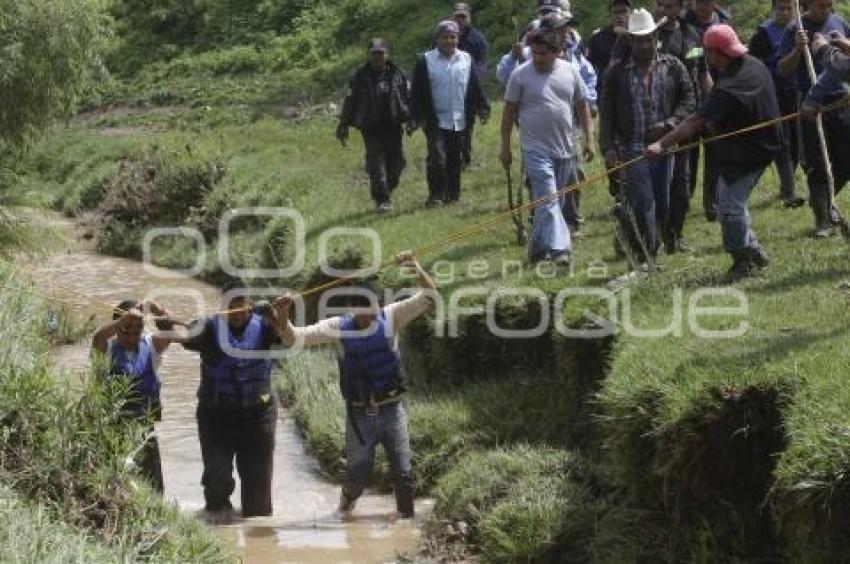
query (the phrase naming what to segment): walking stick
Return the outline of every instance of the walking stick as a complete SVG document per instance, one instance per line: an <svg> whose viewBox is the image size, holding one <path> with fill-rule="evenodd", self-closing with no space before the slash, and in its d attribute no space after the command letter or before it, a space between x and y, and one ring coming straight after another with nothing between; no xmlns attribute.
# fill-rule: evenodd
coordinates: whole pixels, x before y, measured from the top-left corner
<svg viewBox="0 0 850 564"><path fill-rule="evenodd" d="M850 241L850 226L837 208L835 201L835 180L831 163L829 150L823 126L823 115L819 113L815 118L819 144L825 168L829 193L829 210L831 222L839 227L844 238ZM812 87L817 81L817 76L810 48L806 47L803 54ZM799 30L804 30L800 0L795 0L794 9Z"/></svg>
<svg viewBox="0 0 850 564"><path fill-rule="evenodd" d="M507 180L508 190L509 208L512 212L511 217L515 226L518 245L523 246L525 245L527 241L525 227L523 224L522 213L522 205L521 201L522 197L521 190L519 196L520 202L517 206L514 201L512 175L510 167L505 168Z"/></svg>

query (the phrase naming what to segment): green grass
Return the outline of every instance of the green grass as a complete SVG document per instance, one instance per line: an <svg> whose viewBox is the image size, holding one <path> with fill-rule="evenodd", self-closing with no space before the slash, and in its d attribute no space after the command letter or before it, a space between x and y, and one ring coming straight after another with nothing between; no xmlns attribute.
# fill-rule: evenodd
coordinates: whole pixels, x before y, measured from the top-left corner
<svg viewBox="0 0 850 564"><path fill-rule="evenodd" d="M6 488L0 488L0 546L4 547L3 561L10 563L42 562L49 563L90 562L118 563L123 561L120 555L99 544L92 536L82 531L76 530L57 520L41 506L35 506L21 499L18 495Z"/></svg>
<svg viewBox="0 0 850 564"><path fill-rule="evenodd" d="M511 502L483 495L469 521L473 546L490 560L524 559L561 550L603 561L647 559L744 559L777 555L823 562L829 554L850 554L842 532L850 517L843 509L849 493L844 482L850 456L848 394L843 378L848 368L847 247L838 239L818 243L810 238L810 211L786 211L779 205L775 173L769 171L751 198L755 229L774 262L761 278L737 286L748 297L747 332L737 339L703 339L694 333L685 310L681 333L659 339L637 338L623 330L628 323L644 329L665 327L671 321L672 295L680 289L685 306L700 288L719 286L731 260L722 252L718 225L704 222L698 195L685 233L696 252L663 258L665 270L617 295L619 333L613 341L571 341L551 331L536 339L504 341L491 336L480 314L461 318L459 339L435 338L433 319L413 325L406 337L405 350L412 391L409 404L419 492L454 499L458 486L450 478L504 452L523 470ZM310 279L317 261L319 237L329 227L369 227L381 234L383 260L399 251L439 241L505 208L505 182L497 160L497 126L477 128L475 163L465 178L461 204L444 210L425 210L424 143L421 134L406 142L408 163L392 214L378 217L372 209L358 142L343 150L333 140L334 121L327 117L285 122L246 110L246 124L222 109L175 108L165 112L109 114L61 129L29 155L7 196L31 202L34 186L44 186L37 200L62 207L93 191L90 181L118 158L189 145L201 164L211 155L224 161L227 173L204 202L203 224L231 206L292 206L303 215L306 227L306 269L277 283L299 289ZM603 287L606 281L631 269L613 254L607 188L598 182L584 189L583 208L587 223L575 248L574 275L545 278L528 271L502 273L503 262L523 259L508 219L460 242L437 246L421 259L435 273L446 298L473 282L491 289L530 285L550 295L570 286ZM344 470L344 412L338 392L333 352L306 353L285 364L280 384L315 454L335 477ZM238 224L230 252L238 264L270 267L291 257L296 246L288 226L274 220ZM532 327L541 315L534 303L506 297L498 307L498 318L511 327ZM536 480L537 461L548 454L580 465L580 479ZM171 267L193 262L188 242L163 241L156 249L155 260ZM563 315L569 325L587 323L585 310L606 314L605 304L588 297L567 300ZM740 316L703 319L703 325L714 330L738 326ZM202 277L215 281L222 275L215 252L209 252ZM102 127L140 127L116 139L102 135ZM391 287L410 284L391 268L381 278ZM335 255L361 243L339 239L330 246ZM436 516L449 521L462 517L441 503ZM378 483L386 483L386 466L381 458ZM627 292L632 304L630 318L623 313Z"/></svg>

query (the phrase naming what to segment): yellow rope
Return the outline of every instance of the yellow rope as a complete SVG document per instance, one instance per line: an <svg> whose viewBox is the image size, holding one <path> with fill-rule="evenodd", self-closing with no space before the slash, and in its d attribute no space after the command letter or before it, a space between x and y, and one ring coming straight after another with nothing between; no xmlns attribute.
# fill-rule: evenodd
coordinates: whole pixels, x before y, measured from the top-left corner
<svg viewBox="0 0 850 564"><path fill-rule="evenodd" d="M578 191L584 186L596 182L646 159L644 154L628 161L622 162L611 168L595 174L551 194L538 198L527 203L498 213L474 225L456 232L443 239L414 248L413 253L421 256L455 242L465 239L475 233L482 231L519 212L530 209L570 193ZM742 135L799 118L802 113L796 112L766 121L757 123L744 128L671 149L665 154L670 155L691 150L701 144L705 145L733 137ZM349 281L373 273L374 269L362 269L323 284L301 291L295 295L304 298L343 285ZM105 306L112 312L123 312L111 304L82 292L68 288L54 282L56 286ZM822 108L821 113L827 113L850 104L850 98L846 98ZM215 311L210 315L226 315L232 313L250 311L252 307L246 307ZM377 272L397 263L394 258L377 265Z"/></svg>

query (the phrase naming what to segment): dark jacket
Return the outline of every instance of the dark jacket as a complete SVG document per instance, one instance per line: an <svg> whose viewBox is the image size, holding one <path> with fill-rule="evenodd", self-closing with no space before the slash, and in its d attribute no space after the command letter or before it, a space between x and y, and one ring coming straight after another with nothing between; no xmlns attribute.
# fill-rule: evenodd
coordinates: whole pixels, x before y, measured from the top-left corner
<svg viewBox="0 0 850 564"><path fill-rule="evenodd" d="M760 25L749 44L749 53L763 62L769 70L773 79L781 109L785 113L792 113L797 111L797 95L794 83L779 73L778 68L779 53L781 49L782 40L785 28L775 23L771 18Z"/></svg>
<svg viewBox="0 0 850 564"><path fill-rule="evenodd" d="M711 25L720 24L727 24L731 25L731 16L724 10L720 8L716 8L711 22L707 23L701 22L693 9L689 9L686 11L683 19L697 30L701 37Z"/></svg>
<svg viewBox="0 0 850 564"><path fill-rule="evenodd" d="M694 86L697 104L700 98L699 94L700 76L708 72L708 68L703 49L701 35L693 26L680 19L678 27L671 29L664 27L659 29L658 34L660 47L659 51L675 57L685 65Z"/></svg>
<svg viewBox="0 0 850 564"><path fill-rule="evenodd" d="M609 25L595 31L590 38L587 44L587 58L591 63L596 71L597 76L601 77L611 64L623 59L629 55L629 49L628 40L623 36L619 35L615 32L613 27Z"/></svg>
<svg viewBox="0 0 850 564"><path fill-rule="evenodd" d="M406 122L410 119L410 95L407 77L393 62L388 62L388 72L392 74L390 100L388 110L390 115L382 115L386 110L380 106L380 98L373 79L374 72L368 63L361 67L350 80L350 88L349 93L344 102L340 118L340 126L353 126L360 130L383 126L387 124L398 124Z"/></svg>
<svg viewBox="0 0 850 564"><path fill-rule="evenodd" d="M712 127L710 134L714 136L740 130L749 126L777 118L780 114L774 86L767 68L760 60L750 55L746 54L720 73L708 100L698 113L704 117ZM779 124L716 141L707 145L708 153L716 164L717 170L730 181L744 174L764 168L774 160L781 147L781 134ZM721 108L722 118L716 119L711 115L714 108Z"/></svg>
<svg viewBox="0 0 850 564"><path fill-rule="evenodd" d="M461 30L459 39L458 48L465 51L471 55L473 60L473 66L478 76L479 82L486 75L489 55L489 47L486 39L479 29L468 26Z"/></svg>
<svg viewBox="0 0 850 564"><path fill-rule="evenodd" d="M600 109L601 126L600 143L603 152L630 144L634 121L632 93L628 80L628 74L623 69L629 59L612 65L605 73L601 90ZM694 89L686 68L679 60L672 56L659 53L656 65L661 64L667 79L664 83L660 115L667 117L662 122L669 128L676 128L696 107Z"/></svg>
<svg viewBox="0 0 850 564"><path fill-rule="evenodd" d="M419 56L414 68L411 92L411 120L419 126L423 127L426 131L438 128L438 121L433 106L433 101L427 63L424 56ZM476 116L488 118L490 114L490 105L476 73L471 66L471 71L465 98L465 113L467 129L472 125Z"/></svg>

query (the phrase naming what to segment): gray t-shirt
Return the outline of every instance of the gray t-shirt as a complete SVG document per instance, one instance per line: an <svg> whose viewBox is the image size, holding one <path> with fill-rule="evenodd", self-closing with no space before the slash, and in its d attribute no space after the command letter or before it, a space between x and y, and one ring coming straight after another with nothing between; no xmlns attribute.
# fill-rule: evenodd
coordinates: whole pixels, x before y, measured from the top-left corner
<svg viewBox="0 0 850 564"><path fill-rule="evenodd" d="M519 119L523 151L539 153L552 158L572 158L577 153L574 141L575 132L574 105L587 99L587 88L572 65L558 58L553 71L546 73L537 72L532 61L526 62L514 71L509 80L505 94L505 101L519 104Z"/></svg>

